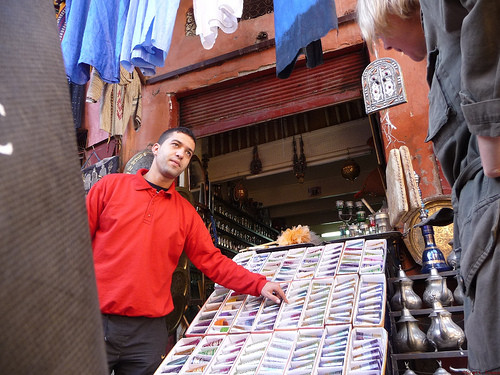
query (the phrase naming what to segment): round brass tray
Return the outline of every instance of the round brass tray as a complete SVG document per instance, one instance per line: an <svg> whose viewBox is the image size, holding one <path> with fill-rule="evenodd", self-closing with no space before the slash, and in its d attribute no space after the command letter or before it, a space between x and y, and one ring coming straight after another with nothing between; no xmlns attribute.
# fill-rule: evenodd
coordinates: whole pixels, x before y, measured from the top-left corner
<svg viewBox="0 0 500 375"><path fill-rule="evenodd" d="M139 169L144 168L150 169L154 157L153 153L150 148L147 148L135 154L126 164L124 168L123 173L130 174L136 174Z"/></svg>
<svg viewBox="0 0 500 375"><path fill-rule="evenodd" d="M405 232L409 233L404 237L404 241L409 251L416 263L422 265L422 255L425 245L420 227L413 227L420 222L420 213L418 209L410 218L405 225ZM436 244L441 251L446 259L452 250L452 246L448 243L453 239L453 223L446 226L434 226L434 235ZM437 197L424 199L424 206L428 211L429 216L441 209L445 207L452 208L451 199L449 196L441 196Z"/></svg>

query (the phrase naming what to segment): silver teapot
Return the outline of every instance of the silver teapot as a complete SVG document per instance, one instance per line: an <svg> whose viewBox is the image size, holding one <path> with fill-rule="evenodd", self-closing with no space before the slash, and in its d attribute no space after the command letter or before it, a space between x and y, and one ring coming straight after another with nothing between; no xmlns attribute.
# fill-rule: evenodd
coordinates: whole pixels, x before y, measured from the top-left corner
<svg viewBox="0 0 500 375"><path fill-rule="evenodd" d="M461 348L461 346L465 340L465 335L462 329L452 320L450 312L443 308L442 304L436 300L433 303L433 310L429 316L431 319L431 323L426 335L428 340L435 349L436 350Z"/></svg>
<svg viewBox="0 0 500 375"><path fill-rule="evenodd" d="M450 373L441 366L441 364L439 365L440 367L432 374L435 375L451 375Z"/></svg>
<svg viewBox="0 0 500 375"><path fill-rule="evenodd" d="M454 248L449 254L447 258L446 259L447 264L453 268L454 270L458 268L458 263L459 261L457 253Z"/></svg>
<svg viewBox="0 0 500 375"><path fill-rule="evenodd" d="M464 290L463 279L460 274L455 276L455 277L457 281L457 285L453 293L454 299L457 305L463 305L465 297Z"/></svg>
<svg viewBox="0 0 500 375"><path fill-rule="evenodd" d="M422 352L428 350L429 346L426 334L419 329L418 324L418 320L414 318L406 307L403 307L401 316L397 323L400 328L398 330L394 340L396 346L400 352Z"/></svg>
<svg viewBox="0 0 500 375"><path fill-rule="evenodd" d="M422 305L422 301L420 297L414 292L413 288L413 281L407 277L405 272L400 266L397 277L394 282L396 285L396 290L390 301L391 306L394 311L401 310L404 306L409 309L419 309Z"/></svg>
<svg viewBox="0 0 500 375"><path fill-rule="evenodd" d="M447 286L446 279L441 276L436 268L430 268L430 276L426 279L427 283L427 286L423 294L423 301L429 306L433 306L433 302L436 300L440 302L444 306L448 306L452 304L453 300L453 294Z"/></svg>
<svg viewBox="0 0 500 375"><path fill-rule="evenodd" d="M418 375L411 369L410 368L408 362L405 362L406 371L402 374L405 375Z"/></svg>

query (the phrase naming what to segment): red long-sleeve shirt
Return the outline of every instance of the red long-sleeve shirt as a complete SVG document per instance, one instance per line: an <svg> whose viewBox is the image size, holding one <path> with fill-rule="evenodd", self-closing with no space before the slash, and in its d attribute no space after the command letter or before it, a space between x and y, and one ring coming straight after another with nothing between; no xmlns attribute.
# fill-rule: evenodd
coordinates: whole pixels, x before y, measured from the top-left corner
<svg viewBox="0 0 500 375"><path fill-rule="evenodd" d="M136 175L120 174L112 174L105 176L93 186L87 197L87 208L101 313L131 316L160 317L166 315L174 309L170 290L173 271L183 250L195 266L216 283L239 292L258 296L266 281L264 276L252 273L235 263L224 255L213 245L210 235L201 218L191 204L176 191L174 184L166 191L157 192L142 176L148 171L142 168Z"/></svg>

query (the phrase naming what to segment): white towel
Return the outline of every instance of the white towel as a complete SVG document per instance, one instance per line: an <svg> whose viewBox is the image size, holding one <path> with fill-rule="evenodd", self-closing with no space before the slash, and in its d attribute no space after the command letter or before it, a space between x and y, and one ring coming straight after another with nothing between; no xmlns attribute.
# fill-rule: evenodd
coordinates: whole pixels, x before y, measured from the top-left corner
<svg viewBox="0 0 500 375"><path fill-rule="evenodd" d="M197 25L196 34L200 36L201 43L205 49L211 49L213 46L217 37L219 28L226 33L232 33L237 30L238 22L238 18L241 18L243 7L243 0L193 0L193 9L196 25Z"/></svg>

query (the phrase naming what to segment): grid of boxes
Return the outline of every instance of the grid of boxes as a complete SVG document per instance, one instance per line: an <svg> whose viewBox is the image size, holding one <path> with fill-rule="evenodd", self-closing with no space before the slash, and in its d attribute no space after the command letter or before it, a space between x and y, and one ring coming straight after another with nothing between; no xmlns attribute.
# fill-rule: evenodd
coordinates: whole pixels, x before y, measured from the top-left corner
<svg viewBox="0 0 500 375"><path fill-rule="evenodd" d="M279 282L286 294L289 303L276 304L263 298L239 294L218 285L186 331L185 338L180 339L154 374L186 374L191 373L236 375L241 374L351 374L380 375L385 373L387 345L387 333L383 327L386 301L386 281L384 270L387 248L386 239L354 239L320 246L302 247L266 253L247 252L239 253L233 260L251 271L265 275L268 280Z"/></svg>

